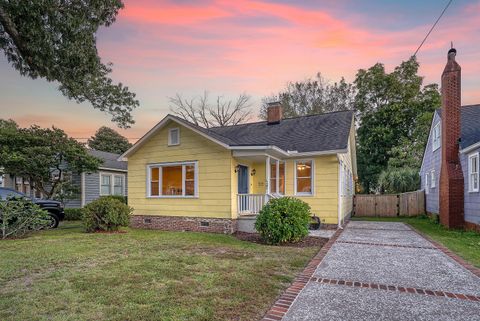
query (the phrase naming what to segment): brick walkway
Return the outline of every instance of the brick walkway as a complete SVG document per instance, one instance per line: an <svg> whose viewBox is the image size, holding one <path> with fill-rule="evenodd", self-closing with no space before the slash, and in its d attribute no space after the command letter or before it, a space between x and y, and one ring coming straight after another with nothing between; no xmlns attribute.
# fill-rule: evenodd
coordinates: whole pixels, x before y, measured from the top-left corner
<svg viewBox="0 0 480 321"><path fill-rule="evenodd" d="M265 315L263 320L286 320L469 320L480 320L480 271L462 260L445 248L420 234L403 223L359 222L349 222L344 231L338 231Z"/></svg>

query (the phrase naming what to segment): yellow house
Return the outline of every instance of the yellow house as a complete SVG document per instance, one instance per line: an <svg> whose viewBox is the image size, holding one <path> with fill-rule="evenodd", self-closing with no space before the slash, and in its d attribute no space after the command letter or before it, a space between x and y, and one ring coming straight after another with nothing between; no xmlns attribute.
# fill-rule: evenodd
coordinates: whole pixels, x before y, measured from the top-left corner
<svg viewBox="0 0 480 321"><path fill-rule="evenodd" d="M292 196L307 202L311 207L313 213L320 218L323 224L336 226L342 224L352 211L355 178L357 174L355 146L355 130L352 110L325 114L282 119L282 107L278 103L269 105L267 121L206 129L169 114L146 134L133 146L121 156L121 160L127 160L129 181L128 202L134 209L131 225L137 227L173 230L185 230L230 233L240 230L253 232L255 217L266 202L272 197Z"/></svg>

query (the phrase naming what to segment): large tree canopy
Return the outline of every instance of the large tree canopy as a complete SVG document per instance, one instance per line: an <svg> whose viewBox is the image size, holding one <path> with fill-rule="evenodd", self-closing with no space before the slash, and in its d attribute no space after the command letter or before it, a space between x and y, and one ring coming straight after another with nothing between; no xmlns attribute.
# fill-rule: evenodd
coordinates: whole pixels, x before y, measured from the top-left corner
<svg viewBox="0 0 480 321"><path fill-rule="evenodd" d="M355 88L352 84L347 83L343 77L339 82L331 83L323 78L320 72L314 79L307 79L303 81L289 82L285 89L276 94L262 98L262 106L260 112L260 118L266 119L266 110L269 102L276 101L280 101L283 107L283 113L285 118L300 116L346 110L351 110L354 108Z"/></svg>
<svg viewBox="0 0 480 321"><path fill-rule="evenodd" d="M48 198L56 197L71 188L71 174L76 173L96 171L100 164L100 160L89 155L83 145L72 138L68 137L63 130L57 128L45 129L34 125L29 128L20 128L5 121L0 121L0 164L1 174L10 174L28 179L32 187L40 191Z"/></svg>
<svg viewBox="0 0 480 321"><path fill-rule="evenodd" d="M90 138L87 143L89 147L96 150L114 153L121 154L127 150L133 145L126 138L114 130L105 126L101 126L96 132L95 135Z"/></svg>
<svg viewBox="0 0 480 321"><path fill-rule="evenodd" d="M423 78L417 75L419 65L414 57L402 63L392 72L387 74L383 64L378 63L367 70L362 69L357 72L355 83L357 93L355 100L355 104L359 126L357 134L358 149L357 158L360 180L366 192L370 192L378 187L377 183L380 173L390 165L397 168L407 166L413 168L419 168L428 135L429 123L435 109L440 106L440 95L436 84L422 86Z"/></svg>
<svg viewBox="0 0 480 321"><path fill-rule="evenodd" d="M18 1L0 0L0 48L5 54L11 65L23 75L35 79L40 77L50 81L56 81L60 84L59 89L65 96L78 102L88 101L95 108L110 114L113 120L121 127L128 127L134 123L131 111L139 105L134 93L121 83L115 84L109 77L111 70L111 63L103 65L97 51L95 35L99 27L111 25L115 20L116 15L123 6L122 0L64 1L60 0Z"/></svg>

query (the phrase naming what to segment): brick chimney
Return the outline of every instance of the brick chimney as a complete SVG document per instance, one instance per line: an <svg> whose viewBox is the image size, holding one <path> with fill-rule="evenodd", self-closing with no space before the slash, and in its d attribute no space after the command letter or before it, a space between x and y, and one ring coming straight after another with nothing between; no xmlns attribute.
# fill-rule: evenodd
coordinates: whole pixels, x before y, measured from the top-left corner
<svg viewBox="0 0 480 321"><path fill-rule="evenodd" d="M461 68L455 60L456 50L453 48L448 51L448 58L447 63L442 74L441 84L442 106L442 156L439 197L440 201L440 220L441 224L449 228L459 228L463 227L464 221L464 180L459 155L459 143L461 135Z"/></svg>
<svg viewBox="0 0 480 321"><path fill-rule="evenodd" d="M280 102L276 101L278 102L274 102L268 103L267 110L267 122L269 125L272 124L277 124L281 122L283 115L283 108Z"/></svg>

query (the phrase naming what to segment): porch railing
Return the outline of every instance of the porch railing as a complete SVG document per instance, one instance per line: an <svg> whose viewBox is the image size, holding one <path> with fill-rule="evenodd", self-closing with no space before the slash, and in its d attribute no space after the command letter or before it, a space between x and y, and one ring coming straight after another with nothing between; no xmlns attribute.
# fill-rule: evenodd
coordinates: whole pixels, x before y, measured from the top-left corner
<svg viewBox="0 0 480 321"><path fill-rule="evenodd" d="M239 215L254 215L259 213L261 209L269 200L269 196L265 194L237 194L237 206Z"/></svg>

